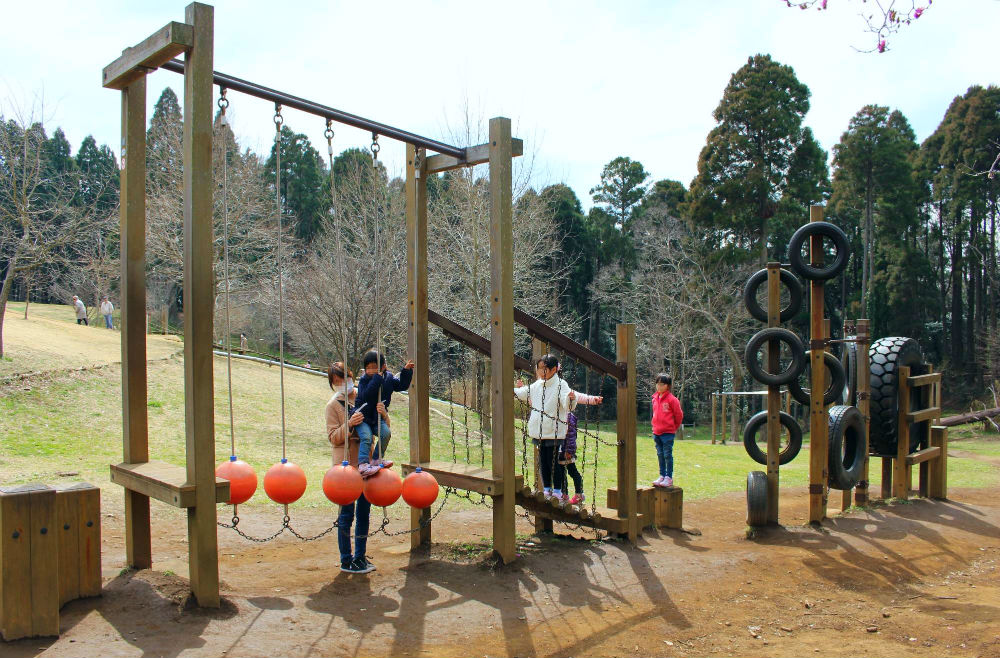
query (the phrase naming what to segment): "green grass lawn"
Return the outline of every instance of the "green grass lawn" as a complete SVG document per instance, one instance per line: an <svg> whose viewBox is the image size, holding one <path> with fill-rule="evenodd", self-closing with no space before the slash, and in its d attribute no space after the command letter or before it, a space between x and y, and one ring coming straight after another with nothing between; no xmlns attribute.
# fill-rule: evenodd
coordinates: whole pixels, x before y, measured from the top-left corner
<svg viewBox="0 0 1000 658"><path fill-rule="evenodd" d="M11 382L0 390L0 482L11 483L84 479L108 488L108 464L122 461L120 368L115 364L91 370L57 370L42 378ZM279 368L234 359L233 376L236 454L254 466L260 476L282 456ZM335 459L325 434L324 408L330 394L325 378L286 370L286 455L305 469L310 484L299 506L328 506L320 486L322 475ZM749 458L740 444L710 445L707 428L687 429L686 440L674 442L675 480L690 501L744 489L747 471L764 469ZM162 348L173 347L175 356L148 364L150 458L184 464L184 420L183 363L174 341ZM479 417L461 407L431 401L432 459L490 464L489 438L479 434ZM599 504L603 504L607 487L615 485L617 459L614 422L605 421L598 429L593 422L587 430L602 437L602 446L591 436L579 438L578 466L584 474L587 496L593 494L595 469ZM949 458L950 487L992 487L1000 482L1000 469L992 462L967 458ZM221 462L231 454L225 357L215 357L217 460ZM400 462L408 457L407 396L395 395L391 409L393 434L388 457ZM1000 457L1000 441L969 426L953 430L954 447L986 457ZM647 419L641 418L638 437L638 483L647 484L658 475L655 453ZM798 458L780 470L783 487L806 486L808 475L808 447L804 447ZM517 472L526 466L532 482L532 446L522 438L520 420L515 433ZM46 330L79 336L75 323L56 318ZM259 489L250 505L272 505ZM93 328L96 336L106 341L121 334ZM880 468L871 468L872 489L878 491ZM24 354L24 346L11 337L11 353ZM20 371L33 371L22 359L18 364ZM52 307L51 313L61 314L61 307ZM51 354L42 358L51 365Z"/></svg>

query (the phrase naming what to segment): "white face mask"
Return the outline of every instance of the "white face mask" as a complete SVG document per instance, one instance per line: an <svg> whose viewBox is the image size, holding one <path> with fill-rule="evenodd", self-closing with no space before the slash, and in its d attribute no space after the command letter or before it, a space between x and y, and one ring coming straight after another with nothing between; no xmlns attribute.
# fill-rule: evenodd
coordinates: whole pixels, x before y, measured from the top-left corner
<svg viewBox="0 0 1000 658"><path fill-rule="evenodd" d="M355 387L353 379L349 378L339 387L339 392L343 393L345 396L349 396L353 392Z"/></svg>

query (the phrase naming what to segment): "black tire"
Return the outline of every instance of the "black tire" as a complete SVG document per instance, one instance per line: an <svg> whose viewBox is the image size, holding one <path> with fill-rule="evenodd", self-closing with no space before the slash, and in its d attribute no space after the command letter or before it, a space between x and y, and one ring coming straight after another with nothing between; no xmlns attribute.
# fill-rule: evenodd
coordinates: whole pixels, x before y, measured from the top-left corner
<svg viewBox="0 0 1000 658"><path fill-rule="evenodd" d="M897 428L898 402L897 369L901 366L913 367L921 365L923 361L922 353L919 345L915 339L903 337L885 337L874 342L869 350L871 396L870 409L871 422L869 436L871 454L895 456L897 452ZM917 423L912 423L910 429L910 441L909 452L913 452L918 448L920 436ZM919 389L912 389L910 404L913 409L919 409Z"/></svg>
<svg viewBox="0 0 1000 658"><path fill-rule="evenodd" d="M757 294L759 287L767 282L767 269L761 269L749 278L744 288L743 295L743 302L749 314L754 318L765 323L769 322L767 311L757 302ZM790 270L780 269L780 281L789 290L789 303L785 308L781 309L779 318L781 322L786 322L798 314L802 303L803 293L801 284L798 279Z"/></svg>
<svg viewBox="0 0 1000 658"><path fill-rule="evenodd" d="M824 365L831 375L831 382L825 392L823 401L824 405L839 404L844 392L846 381L845 371L841 363L832 353L824 352L823 357ZM801 404L808 406L811 402L811 389L801 386L798 376L788 384L788 389L794 399ZM807 364L811 362L811 349L805 353Z"/></svg>
<svg viewBox="0 0 1000 658"><path fill-rule="evenodd" d="M849 243L846 234L837 226L828 222L809 222L796 230L789 242L788 249L789 262L793 271L807 280L826 280L837 276L845 269L848 263L849 251ZM810 265L802 255L802 248L808 239L814 235L819 235L830 239L833 243L836 250L836 255L831 263L820 266Z"/></svg>
<svg viewBox="0 0 1000 658"><path fill-rule="evenodd" d="M764 472L754 471L748 473L746 489L747 505L747 525L754 527L761 527L767 525L768 517L767 477Z"/></svg>
<svg viewBox="0 0 1000 658"><path fill-rule="evenodd" d="M854 406L837 405L829 408L828 482L831 489L847 490L853 488L861 479L866 456L865 451L864 420L860 411Z"/></svg>
<svg viewBox="0 0 1000 658"><path fill-rule="evenodd" d="M853 342L842 343L843 349L843 353L841 357L841 364L845 371L846 377L846 382L842 399L843 404L853 406L857 406L857 344ZM847 336L846 340L855 340L857 336Z"/></svg>
<svg viewBox="0 0 1000 658"><path fill-rule="evenodd" d="M803 344L797 335L785 328L767 328L756 333L747 344L745 352L745 362L749 373L759 382L766 385L783 385L795 380L801 373L805 365L805 352ZM787 369L777 373L768 373L757 359L757 355L760 350L770 339L775 339L788 345L792 359Z"/></svg>
<svg viewBox="0 0 1000 658"><path fill-rule="evenodd" d="M743 441L746 452L755 462L767 466L767 454L757 445L756 436L761 428L766 426L767 418L767 410L754 414L745 426L743 433ZM779 412L780 423L788 430L789 437L788 444L779 454L779 465L784 465L792 461L800 451L802 446L802 429L792 416L783 412Z"/></svg>

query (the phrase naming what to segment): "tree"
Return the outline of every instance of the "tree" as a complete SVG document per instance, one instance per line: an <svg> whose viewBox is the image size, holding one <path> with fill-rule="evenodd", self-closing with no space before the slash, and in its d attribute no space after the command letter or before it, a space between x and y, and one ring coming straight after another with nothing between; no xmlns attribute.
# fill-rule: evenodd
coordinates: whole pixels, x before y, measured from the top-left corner
<svg viewBox="0 0 1000 658"><path fill-rule="evenodd" d="M30 115L7 118L0 114L0 266L3 277L0 287L0 356L3 355L3 323L7 303L15 276L24 276L43 267L65 266L75 259L82 243L92 236L104 232L109 216L95 210L95 206L78 204L78 186L73 165L60 130L54 144L46 138L44 127ZM97 300L85 300L91 304Z"/></svg>
<svg viewBox="0 0 1000 658"><path fill-rule="evenodd" d="M590 256L594 249L594 238L589 229L580 201L572 189L562 183L545 187L539 195L555 225L556 238L559 246L551 256L553 272L565 271L567 276L565 291L561 297L561 305L566 312L582 319L589 313L588 288L594 277L594 261ZM586 326L581 324L579 333L586 341Z"/></svg>
<svg viewBox="0 0 1000 658"><path fill-rule="evenodd" d="M713 115L718 124L710 133L699 157L698 171L690 190L692 219L697 223L733 236L742 248L751 249L756 245L762 263L766 262L768 250L768 222L776 213L780 202L789 192L789 175L797 152L806 137L801 123L809 107L809 89L796 78L791 67L777 63L768 55L754 55L732 76Z"/></svg>
<svg viewBox="0 0 1000 658"><path fill-rule="evenodd" d="M318 152L304 134L294 132L285 124L281 129L281 196L284 208L295 217L295 236L306 243L314 238L320 227L323 216L329 207L329 191L324 188L328 185L323 162ZM269 180L274 180L276 164L276 145L271 148L270 156L264 165Z"/></svg>
<svg viewBox="0 0 1000 658"><path fill-rule="evenodd" d="M914 0L908 2L893 0L870 3L865 0L861 0L863 6L860 13L866 25L866 30L874 36L874 44L862 52L874 52L883 53L888 50L888 36L894 34L921 17L930 6L933 0L927 0L927 5L919 4ZM794 7L802 10L814 7L820 10L826 10L828 6L828 0L783 0L788 7Z"/></svg>

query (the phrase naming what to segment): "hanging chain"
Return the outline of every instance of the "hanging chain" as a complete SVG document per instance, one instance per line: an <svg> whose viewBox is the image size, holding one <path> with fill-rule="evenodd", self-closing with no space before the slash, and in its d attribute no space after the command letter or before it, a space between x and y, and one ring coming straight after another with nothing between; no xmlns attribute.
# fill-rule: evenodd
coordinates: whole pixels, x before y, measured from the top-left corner
<svg viewBox="0 0 1000 658"><path fill-rule="evenodd" d="M226 129L228 125L227 112L230 103L226 96L227 91L226 87L220 87L220 96L217 103L220 110L220 124L222 131L223 198L224 238L224 265L225 299L226 348L227 366L227 386L230 426L231 456L236 456L235 445L234 410L232 387L232 351L231 346L232 338L230 312L230 290L231 286L230 269L228 195L228 143Z"/></svg>
<svg viewBox="0 0 1000 658"><path fill-rule="evenodd" d="M284 383L284 340L283 321L284 317L283 296L283 262L282 241L283 226L281 196L281 131L283 123L283 118L281 114L281 105L276 103L273 120L275 125L275 153L276 157L275 176L275 194L278 220L277 253L278 293L279 313L279 363L281 414L282 453L282 462L287 461L286 448L285 388Z"/></svg>
<svg viewBox="0 0 1000 658"><path fill-rule="evenodd" d="M379 135L373 131L372 136L372 141L370 146L370 150L372 154L373 164L377 163L378 157L379 152L381 147L378 142Z"/></svg>

